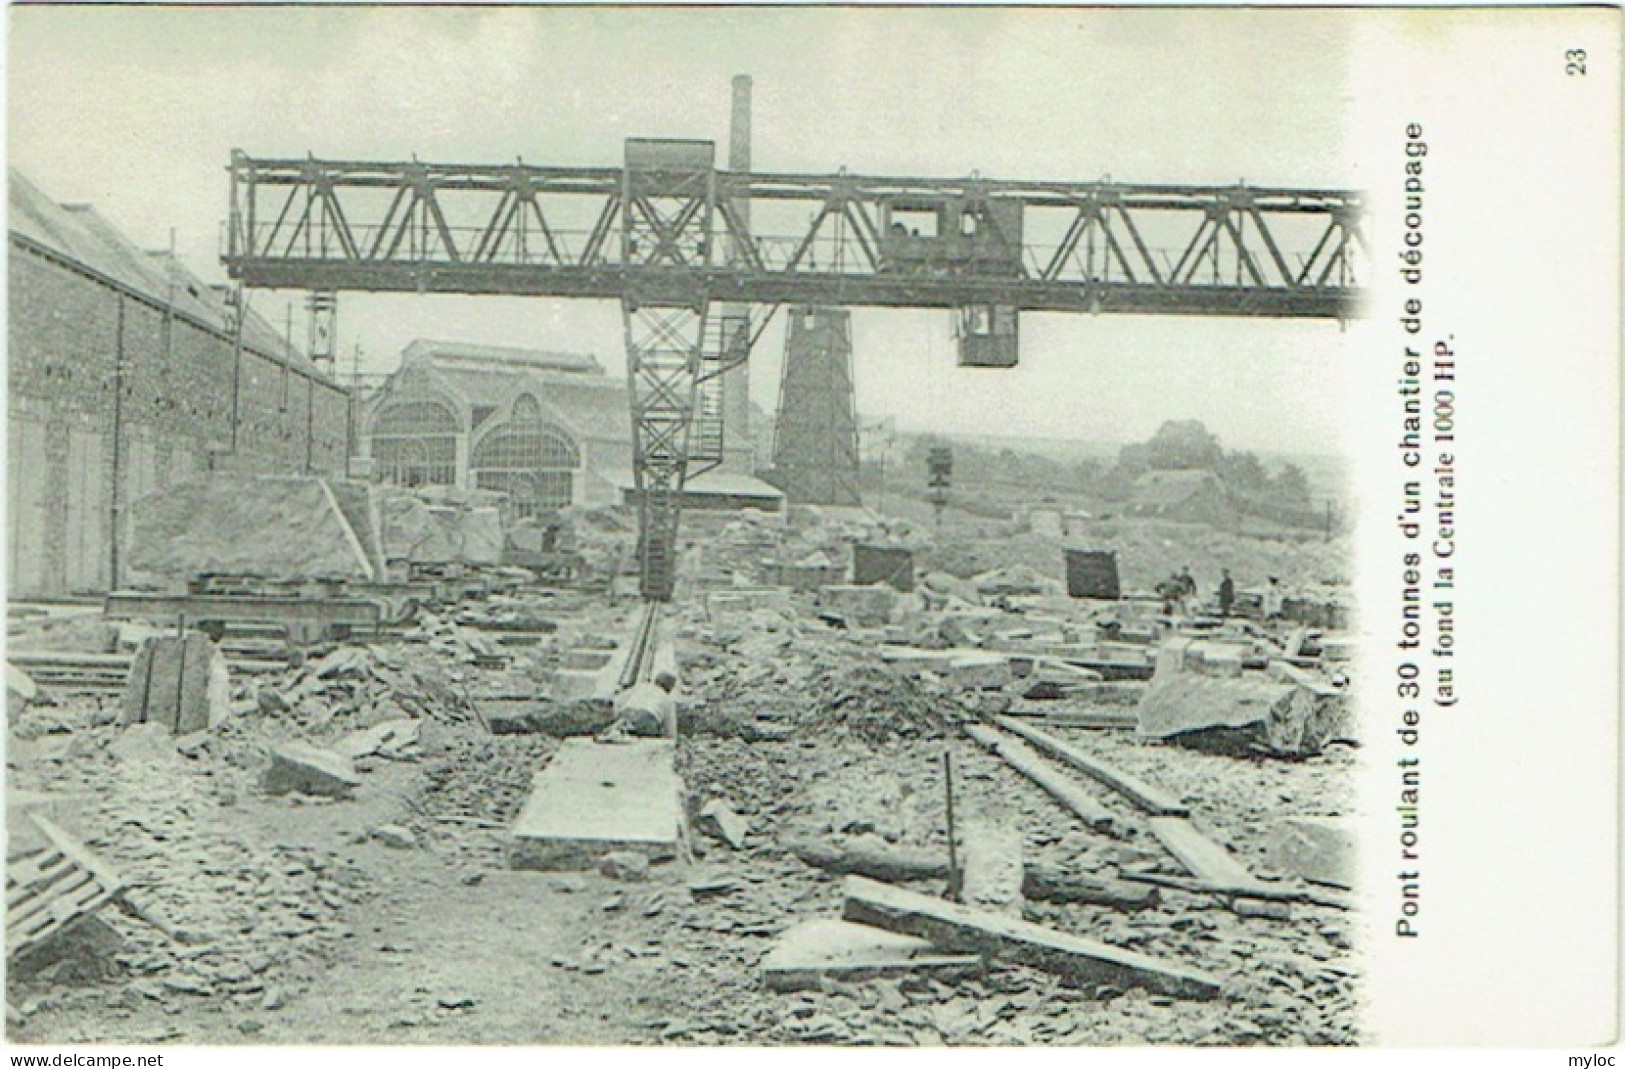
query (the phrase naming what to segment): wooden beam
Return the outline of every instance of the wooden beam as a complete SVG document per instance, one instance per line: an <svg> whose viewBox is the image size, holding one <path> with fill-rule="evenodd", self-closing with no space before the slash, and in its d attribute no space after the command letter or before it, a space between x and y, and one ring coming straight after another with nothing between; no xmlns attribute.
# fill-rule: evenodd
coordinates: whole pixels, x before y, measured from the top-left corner
<svg viewBox="0 0 1625 1069"><path fill-rule="evenodd" d="M1137 714L1132 710L1093 710L1089 711L1055 710L1024 708L1008 714L1020 720L1052 728L1056 727L1113 730L1134 730L1138 723Z"/></svg>
<svg viewBox="0 0 1625 1069"><path fill-rule="evenodd" d="M1199 879L1213 886L1243 893L1256 889L1260 882L1221 845L1207 838L1185 818L1171 817L1155 817L1149 821L1153 833L1184 867Z"/></svg>
<svg viewBox="0 0 1625 1069"><path fill-rule="evenodd" d="M844 919L926 939L942 950L982 953L991 957L1011 960L1079 981L1127 988L1142 987L1157 993L1199 999L1215 998L1221 994L1221 981L1203 972L1079 936L998 914L954 904L859 877L846 877Z"/></svg>
<svg viewBox="0 0 1625 1069"><path fill-rule="evenodd" d="M1081 903L1105 906L1126 911L1154 908L1159 904L1159 897L1154 886L1065 870L1043 865L1027 865L1023 875L1023 893L1029 899L1061 903Z"/></svg>
<svg viewBox="0 0 1625 1069"><path fill-rule="evenodd" d="M785 848L806 864L839 875L857 874L890 881L908 881L948 876L949 866L946 855L921 848L890 844L876 835L862 835L840 842L801 836L791 838L785 844Z"/></svg>
<svg viewBox="0 0 1625 1069"><path fill-rule="evenodd" d="M964 724L961 729L979 744L990 750L1013 768L1038 784L1060 804L1071 811L1090 828L1103 831L1112 829L1116 818L1091 794L1072 779L1046 762L1028 746L1004 736L994 729L981 724Z"/></svg>
<svg viewBox="0 0 1625 1069"><path fill-rule="evenodd" d="M1324 906L1347 911L1355 908L1352 898L1321 889L1277 887L1259 881L1247 889L1245 897L1254 901L1291 903L1298 902ZM1124 881L1174 889L1193 894L1204 894L1219 897L1231 897L1238 894L1235 888L1212 884L1195 878L1171 876L1161 873L1131 870L1121 873Z"/></svg>
<svg viewBox="0 0 1625 1069"><path fill-rule="evenodd" d="M1059 739L1011 717L1005 716L998 719L1000 726L1026 740L1041 750L1124 795L1138 807L1152 816L1186 816L1190 811L1185 804L1168 793L1071 746Z"/></svg>

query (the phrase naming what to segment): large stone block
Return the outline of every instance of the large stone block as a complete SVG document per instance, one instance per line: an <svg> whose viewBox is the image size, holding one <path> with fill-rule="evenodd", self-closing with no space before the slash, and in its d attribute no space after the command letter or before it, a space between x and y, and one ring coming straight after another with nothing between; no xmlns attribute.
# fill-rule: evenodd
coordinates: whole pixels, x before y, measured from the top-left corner
<svg viewBox="0 0 1625 1069"><path fill-rule="evenodd" d="M819 594L821 604L828 610L845 618L850 626L876 627L885 625L890 619L898 601L898 593L889 586L876 584L863 586L827 586Z"/></svg>
<svg viewBox="0 0 1625 1069"><path fill-rule="evenodd" d="M1335 818L1288 818L1277 823L1266 844L1266 856L1272 868L1317 883L1345 889L1353 889L1355 874L1355 837L1348 822Z"/></svg>
<svg viewBox="0 0 1625 1069"><path fill-rule="evenodd" d="M271 753L272 764L265 772L262 782L263 789L269 794L298 793L331 797L348 797L360 782L350 759L338 753L297 742L288 742L275 747Z"/></svg>
<svg viewBox="0 0 1625 1069"><path fill-rule="evenodd" d="M147 639L135 656L123 693L123 720L124 724L159 723L176 735L213 728L230 712L230 680L226 658L208 637L195 631L182 636L164 635Z"/></svg>

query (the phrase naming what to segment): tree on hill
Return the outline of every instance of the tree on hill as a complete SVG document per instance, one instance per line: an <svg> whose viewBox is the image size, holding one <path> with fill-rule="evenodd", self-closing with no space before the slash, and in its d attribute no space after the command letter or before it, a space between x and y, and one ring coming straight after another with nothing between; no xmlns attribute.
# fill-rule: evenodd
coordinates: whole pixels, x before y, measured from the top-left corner
<svg viewBox="0 0 1625 1069"><path fill-rule="evenodd" d="M1198 420L1171 420L1163 423L1156 433L1145 445L1145 462L1149 470L1217 470L1224 454L1218 439Z"/></svg>
<svg viewBox="0 0 1625 1069"><path fill-rule="evenodd" d="M1291 463L1286 463L1271 484L1271 491L1274 497L1283 502L1301 506L1307 504L1311 496L1311 487L1307 477L1300 467Z"/></svg>
<svg viewBox="0 0 1625 1069"><path fill-rule="evenodd" d="M1270 490L1270 476L1255 454L1243 451L1229 451L1224 454L1217 470L1227 485L1239 492L1246 494L1261 494Z"/></svg>

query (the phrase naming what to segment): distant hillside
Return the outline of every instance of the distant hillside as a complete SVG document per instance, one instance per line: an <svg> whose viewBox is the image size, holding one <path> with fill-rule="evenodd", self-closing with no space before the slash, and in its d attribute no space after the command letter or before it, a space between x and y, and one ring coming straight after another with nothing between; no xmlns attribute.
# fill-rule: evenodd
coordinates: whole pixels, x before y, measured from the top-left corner
<svg viewBox="0 0 1625 1069"><path fill-rule="evenodd" d="M920 432L903 432L899 437L910 438L923 438L932 437L989 450L1009 449L1014 452L1038 456L1064 463L1070 464L1085 460L1095 460L1108 463L1116 459L1120 447L1119 443L1016 436L935 435Z"/></svg>
<svg viewBox="0 0 1625 1069"><path fill-rule="evenodd" d="M900 432L899 439L936 438L989 450L1008 449L1017 453L1037 456L1065 464L1074 464L1086 460L1094 460L1107 465L1115 462L1124 443L1017 436L932 435L921 432ZM1349 489L1349 458L1334 454L1254 451L1266 468L1274 472L1289 463L1296 464L1306 475L1317 496L1343 497Z"/></svg>

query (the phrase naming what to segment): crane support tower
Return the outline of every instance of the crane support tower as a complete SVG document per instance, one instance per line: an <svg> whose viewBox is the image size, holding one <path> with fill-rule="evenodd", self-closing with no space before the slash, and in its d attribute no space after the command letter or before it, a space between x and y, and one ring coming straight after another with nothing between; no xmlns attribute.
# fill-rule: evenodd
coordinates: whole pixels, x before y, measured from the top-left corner
<svg viewBox="0 0 1625 1069"><path fill-rule="evenodd" d="M850 313L844 309L825 309L796 306L787 310L786 340L773 454L773 481L785 494L787 503L845 507L861 506L858 433L854 399Z"/></svg>
<svg viewBox="0 0 1625 1069"><path fill-rule="evenodd" d="M256 158L236 150L230 159L230 209L223 260L231 277L246 286L334 294L345 291L524 296L617 300L622 306L633 420L641 589L649 599L668 600L673 590L680 498L686 478L722 462L721 377L745 361L765 319L752 311L767 306L942 308L956 315L961 365L1005 367L1015 364L1020 312L1053 312L1350 319L1357 313L1366 255L1359 194L1338 190L865 176L850 174L777 174L718 169L710 141L628 139L621 167L553 167L520 162L488 165Z"/></svg>

